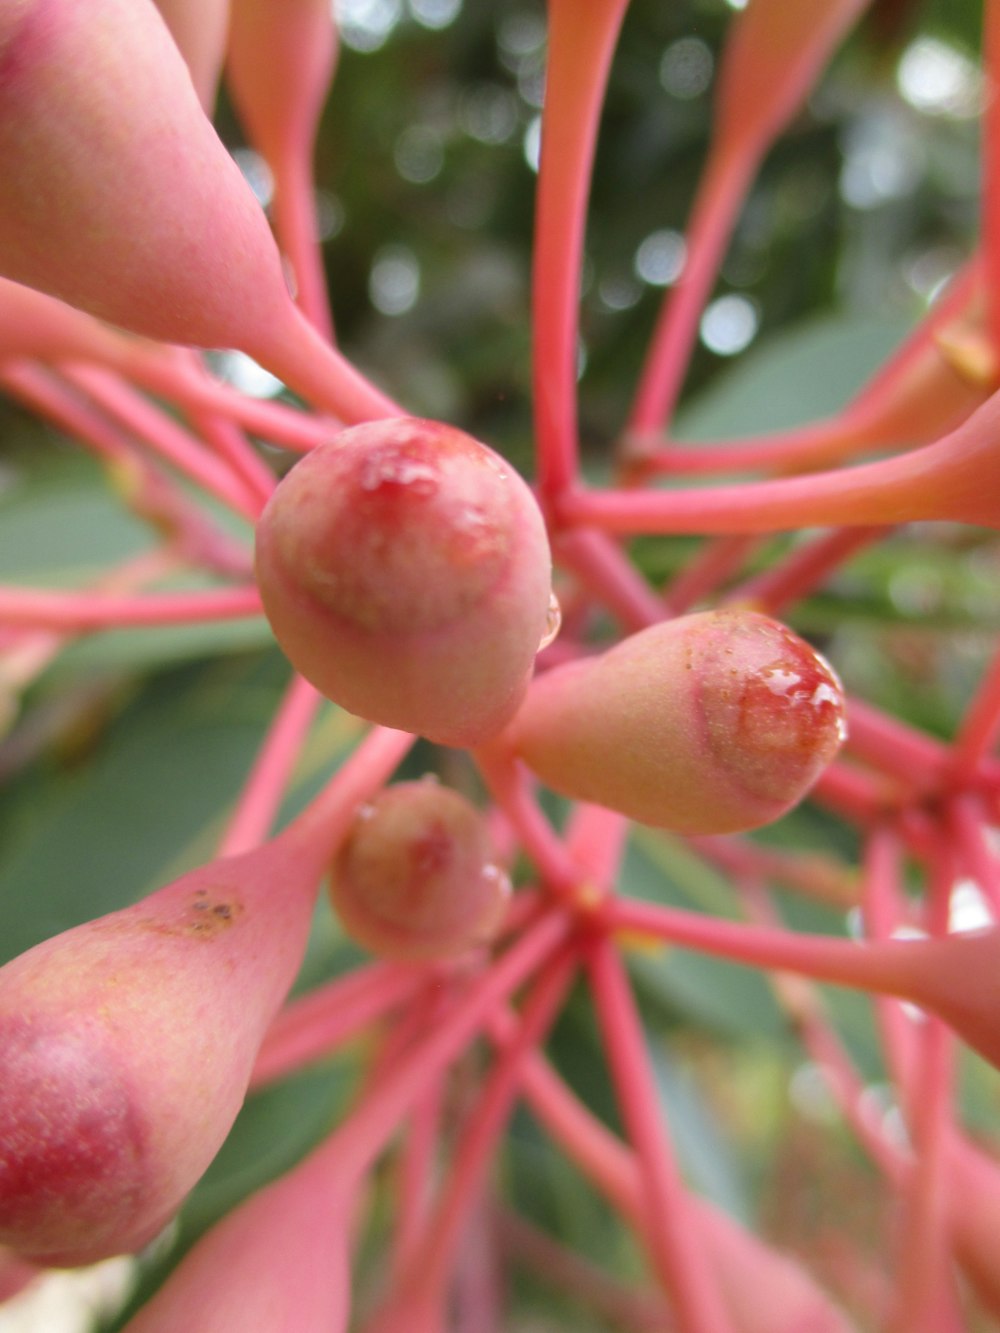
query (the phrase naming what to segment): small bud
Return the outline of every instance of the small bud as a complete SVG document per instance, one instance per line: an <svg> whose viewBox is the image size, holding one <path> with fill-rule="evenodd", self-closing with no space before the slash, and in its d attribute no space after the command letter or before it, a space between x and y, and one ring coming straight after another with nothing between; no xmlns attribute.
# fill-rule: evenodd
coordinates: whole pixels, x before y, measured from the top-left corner
<svg viewBox="0 0 1000 1333"><path fill-rule="evenodd" d="M831 668L809 645L777 621L750 611L718 611L680 617L632 636L601 656L554 669L533 682L524 704L502 739L549 787L568 796L605 805L641 822L694 834L736 832L772 822L799 801L833 757L845 737L843 690Z"/></svg>
<svg viewBox="0 0 1000 1333"><path fill-rule="evenodd" d="M256 570L264 607L278 641L296 669L327 697L364 718L456 746L476 745L502 729L520 704L550 617L551 561L542 517L526 484L500 456L462 432L435 422L397 417L348 429L301 460L277 487L257 526Z"/></svg>
<svg viewBox="0 0 1000 1333"><path fill-rule="evenodd" d="M484 817L464 798L449 788L427 780L393 785L360 812L353 831L342 846L332 868L330 889L333 905L348 935L373 952L394 959L419 959L449 956L490 940L504 916L511 887L506 875L493 862L493 851Z"/></svg>

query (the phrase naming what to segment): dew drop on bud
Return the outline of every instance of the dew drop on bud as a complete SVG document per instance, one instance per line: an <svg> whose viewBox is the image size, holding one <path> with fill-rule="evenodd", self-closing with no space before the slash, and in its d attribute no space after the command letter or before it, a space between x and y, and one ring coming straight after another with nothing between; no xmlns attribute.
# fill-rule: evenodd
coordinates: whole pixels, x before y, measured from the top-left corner
<svg viewBox="0 0 1000 1333"><path fill-rule="evenodd" d="M265 611L281 646L297 670L328 698L364 718L455 746L478 745L498 733L514 714L526 690L540 642L552 631L551 560L543 518L528 486L498 455L466 434L442 423L395 417L347 429L303 458L280 483L257 524L256 571Z"/></svg>
<svg viewBox="0 0 1000 1333"><path fill-rule="evenodd" d="M562 622L561 608L556 594L552 592L549 599L548 609L544 634L538 646L539 653L553 643L559 633Z"/></svg>
<svg viewBox="0 0 1000 1333"><path fill-rule="evenodd" d="M512 888L506 873L493 862L494 853L483 815L462 796L439 782L418 781L396 784L384 790L371 807L371 816L357 823L333 862L330 884L331 900L346 932L359 944L384 957L407 960L449 957L489 942L502 921Z"/></svg>

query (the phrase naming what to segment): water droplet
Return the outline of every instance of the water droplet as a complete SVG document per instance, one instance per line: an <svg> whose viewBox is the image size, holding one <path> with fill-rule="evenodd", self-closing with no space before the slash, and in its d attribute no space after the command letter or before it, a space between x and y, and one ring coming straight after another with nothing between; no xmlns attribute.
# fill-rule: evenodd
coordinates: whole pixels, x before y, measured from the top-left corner
<svg viewBox="0 0 1000 1333"><path fill-rule="evenodd" d="M562 621L560 605L554 592L551 592L547 612L545 629L537 650L542 650L550 645L556 638L560 630Z"/></svg>
<svg viewBox="0 0 1000 1333"><path fill-rule="evenodd" d="M375 808L373 804L369 803L364 803L358 809L356 815L357 819L363 821L369 820L375 815Z"/></svg>

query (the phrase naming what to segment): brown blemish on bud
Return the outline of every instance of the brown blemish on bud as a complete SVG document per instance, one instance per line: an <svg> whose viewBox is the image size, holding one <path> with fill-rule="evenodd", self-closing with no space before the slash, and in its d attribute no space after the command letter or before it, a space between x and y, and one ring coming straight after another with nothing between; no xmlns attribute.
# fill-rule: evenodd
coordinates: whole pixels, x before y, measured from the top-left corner
<svg viewBox="0 0 1000 1333"><path fill-rule="evenodd" d="M137 923L140 928L153 933L174 936L188 936L206 941L214 939L228 931L239 919L245 910L241 900L234 898L228 887L215 896L209 889L201 888L194 891L189 901L179 907L174 917L141 917Z"/></svg>

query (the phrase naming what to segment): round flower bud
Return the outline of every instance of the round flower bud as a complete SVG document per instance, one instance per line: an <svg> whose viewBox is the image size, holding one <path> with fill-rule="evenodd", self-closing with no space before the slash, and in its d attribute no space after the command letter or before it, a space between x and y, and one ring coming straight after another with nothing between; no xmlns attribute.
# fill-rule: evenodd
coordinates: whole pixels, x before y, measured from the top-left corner
<svg viewBox="0 0 1000 1333"><path fill-rule="evenodd" d="M550 615L551 561L543 520L527 485L499 455L460 431L435 422L404 418L373 421L347 430L303 458L281 482L258 522L255 565L264 607L278 641L297 670L330 699L364 718L456 746L477 745L503 728L522 700Z"/></svg>
<svg viewBox="0 0 1000 1333"><path fill-rule="evenodd" d="M689 615L662 623L628 638L602 655L556 668L536 680L502 740L552 789L570 797L603 804L641 822L690 834L714 834L744 830L772 822L798 802L832 759L846 735L843 690L834 672L818 653L786 627L760 613L730 610Z"/></svg>
<svg viewBox="0 0 1000 1333"><path fill-rule="evenodd" d="M447 957L490 941L503 919L510 893L509 879L492 860L493 852L484 818L464 797L430 779L400 784L385 789L374 802L360 809L354 828L333 863L330 882L331 900L346 932L359 944L384 957L407 960Z"/></svg>

